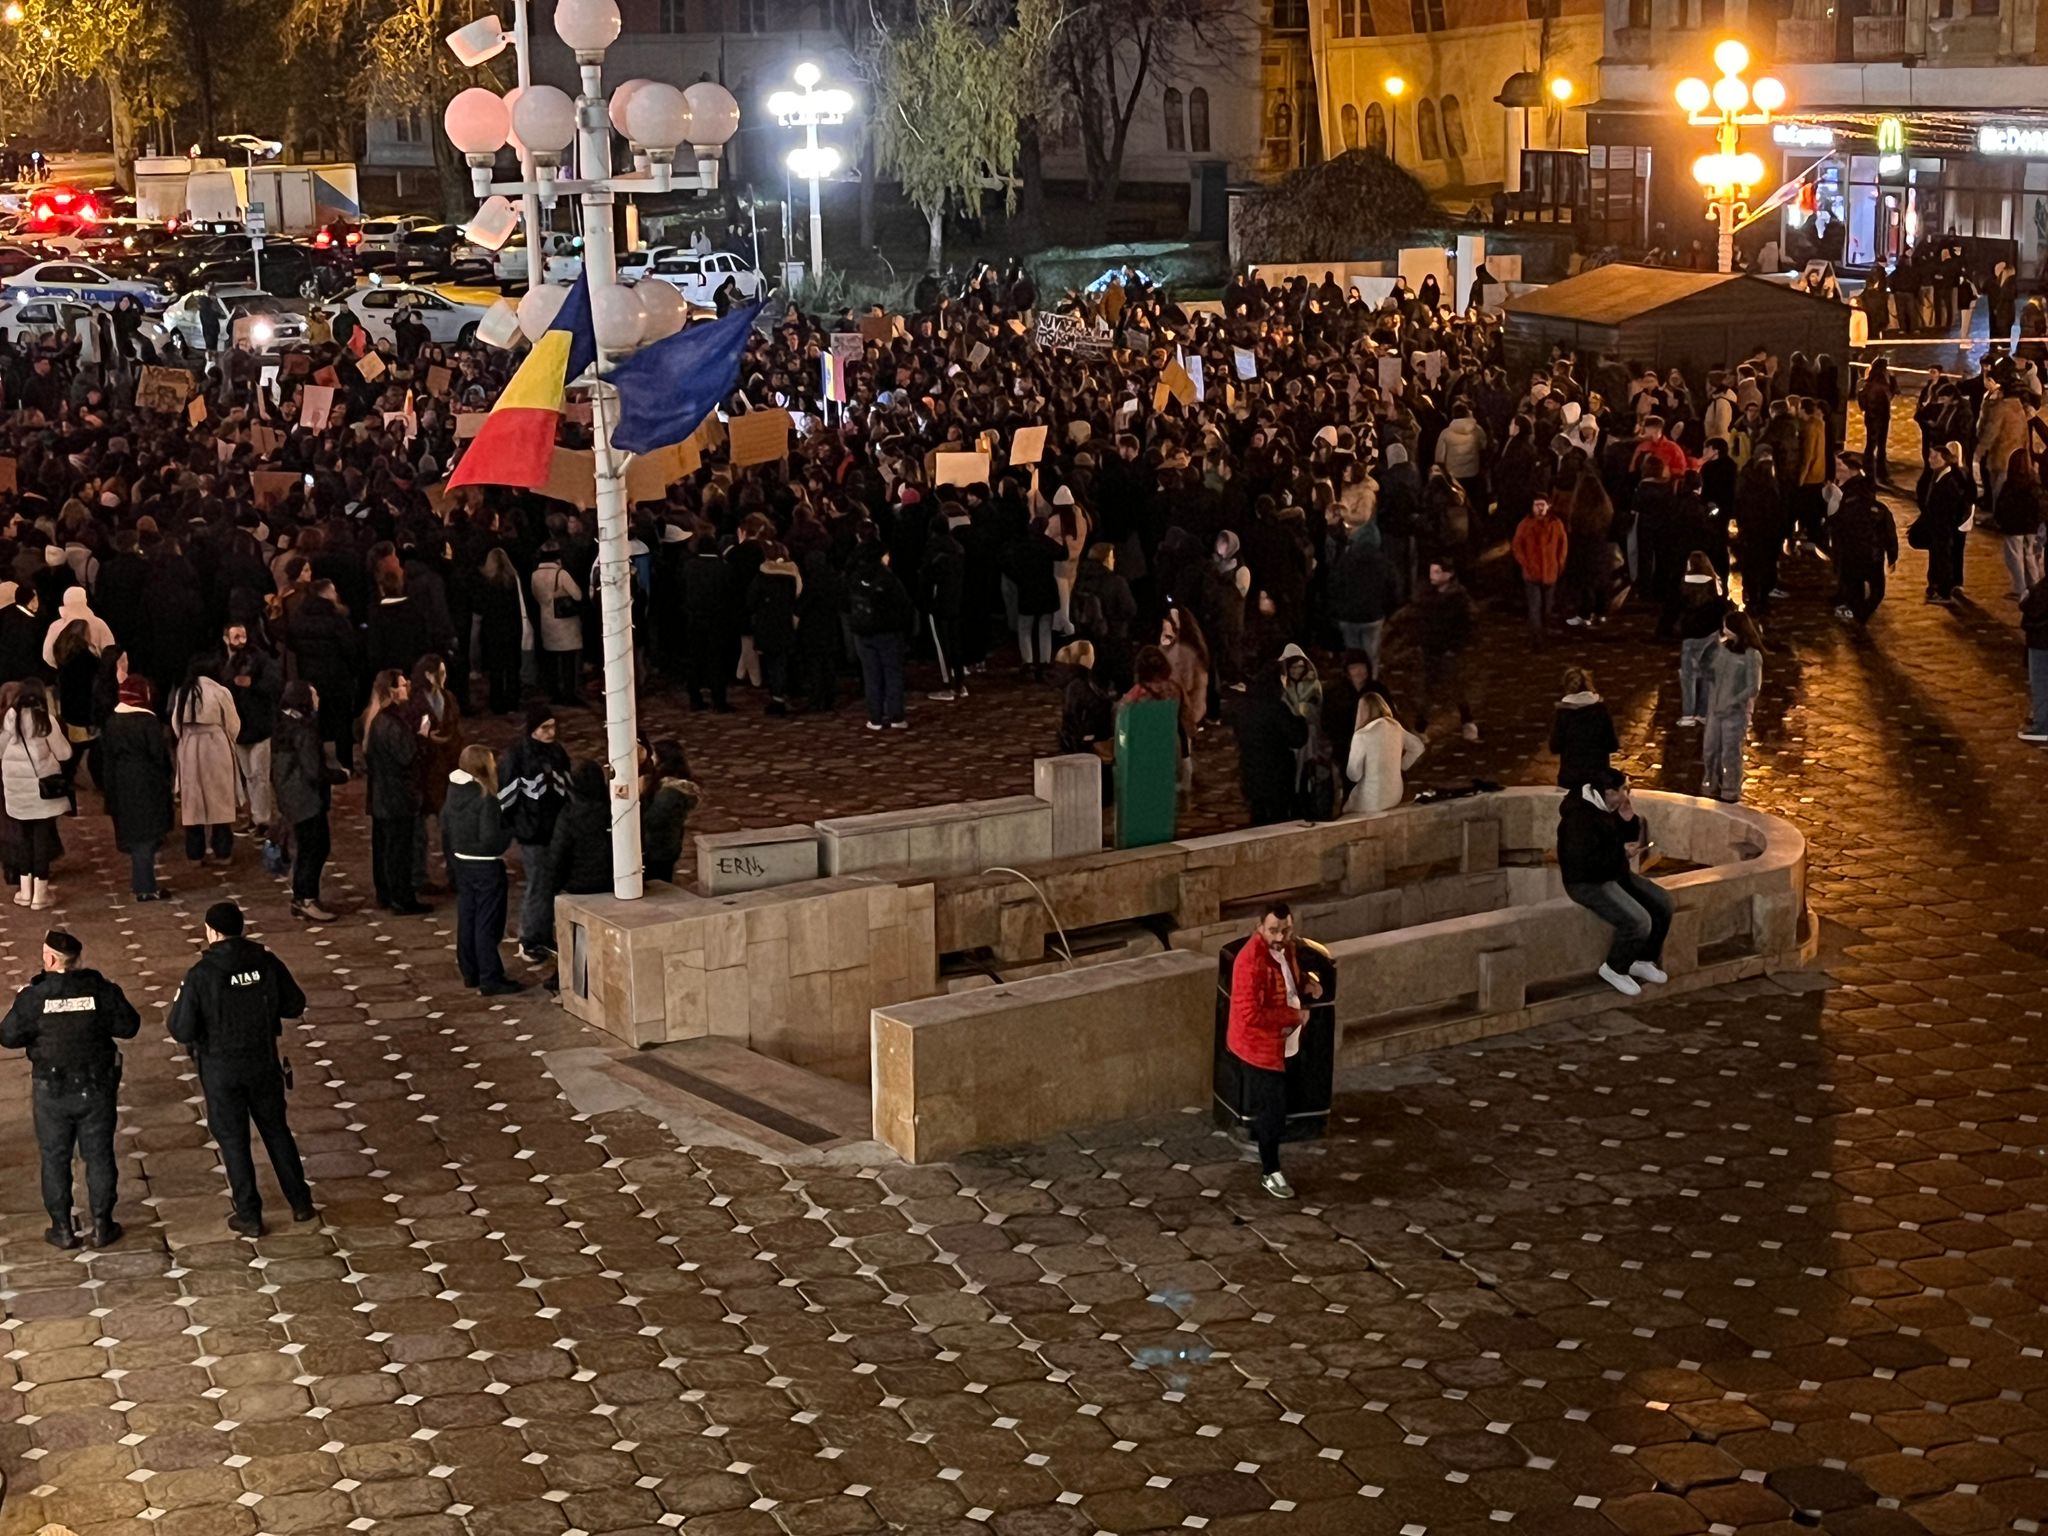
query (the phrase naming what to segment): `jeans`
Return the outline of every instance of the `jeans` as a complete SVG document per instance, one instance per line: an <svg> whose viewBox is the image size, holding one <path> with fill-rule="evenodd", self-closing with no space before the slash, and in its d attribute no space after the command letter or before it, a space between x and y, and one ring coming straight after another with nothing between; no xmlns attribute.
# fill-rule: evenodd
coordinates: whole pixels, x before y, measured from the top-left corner
<svg viewBox="0 0 2048 1536"><path fill-rule="evenodd" d="M506 977L499 946L504 936L508 901L508 875L501 859L456 859L452 861L451 876L457 892L457 966L466 987L502 983Z"/></svg>
<svg viewBox="0 0 2048 1536"><path fill-rule="evenodd" d="M1566 883L1565 895L1612 927L1615 933L1605 962L1608 967L1623 973L1638 960L1658 961L1669 929L1673 907L1670 895L1647 877L1631 871L1620 879L1602 883Z"/></svg>
<svg viewBox="0 0 2048 1536"><path fill-rule="evenodd" d="M1382 634L1386 622L1382 620L1359 622L1339 621L1338 626L1345 649L1362 651L1367 657L1376 675L1379 669Z"/></svg>
<svg viewBox="0 0 2048 1536"><path fill-rule="evenodd" d="M1705 717L1708 681L1703 663L1706 652L1714 637L1700 637L1681 640L1680 663L1681 715L1691 717Z"/></svg>
<svg viewBox="0 0 2048 1536"><path fill-rule="evenodd" d="M893 724L904 720L904 640L901 634L890 633L871 636L855 636L855 645L862 671L869 722L875 724Z"/></svg>
<svg viewBox="0 0 2048 1536"><path fill-rule="evenodd" d="M231 858L233 850L233 829L229 824L211 826L186 826L185 831L185 853L189 861L197 862L203 859L210 848L215 857L224 860Z"/></svg>
<svg viewBox="0 0 2048 1536"><path fill-rule="evenodd" d="M554 894L548 871L547 847L544 843L518 843L525 877L520 914L519 936L522 947L553 951L555 939L553 905Z"/></svg>
<svg viewBox="0 0 2048 1536"><path fill-rule="evenodd" d="M2042 535L2038 530L2033 533L2003 536L2002 542L2005 561L2014 584L2014 597L2022 600L2028 591L2043 578L2043 556Z"/></svg>
<svg viewBox="0 0 2048 1536"><path fill-rule="evenodd" d="M2027 653L2031 706L2030 732L2036 734L2048 734L2048 649L2029 647Z"/></svg>
<svg viewBox="0 0 2048 1536"><path fill-rule="evenodd" d="M1053 659L1053 640L1054 614L1020 615L1016 623L1020 659L1024 665L1048 665ZM1034 636L1037 645L1034 651Z"/></svg>
<svg viewBox="0 0 2048 1536"><path fill-rule="evenodd" d="M73 1147L85 1163L91 1216L95 1222L112 1219L116 1203L118 1175L113 1143L116 1124L117 1086L113 1083L74 1086L36 1081L33 1091L34 1128L41 1155L41 1195L53 1226L66 1231L71 1230Z"/></svg>
<svg viewBox="0 0 2048 1536"><path fill-rule="evenodd" d="M259 829L268 829L273 813L270 766L272 745L269 739L244 745L237 742L233 749L248 799L252 825Z"/></svg>
<svg viewBox="0 0 2048 1536"><path fill-rule="evenodd" d="M319 903L322 870L331 849L331 836L327 813L323 812L295 823L293 837L294 854L292 871L293 901L303 903Z"/></svg>
<svg viewBox="0 0 2048 1536"><path fill-rule="evenodd" d="M1525 578L1524 587L1528 622L1532 635L1540 642L1556 624L1557 584L1532 581Z"/></svg>
<svg viewBox="0 0 2048 1536"><path fill-rule="evenodd" d="M1753 701L1736 709L1720 711L1706 717L1703 751L1703 774L1702 793L1729 802L1740 800L1743 780L1743 748L1753 709Z"/></svg>
<svg viewBox="0 0 2048 1536"><path fill-rule="evenodd" d="M1285 1131L1287 1116L1286 1074L1284 1070L1272 1070L1255 1067L1239 1062L1239 1068L1245 1084L1247 1107L1250 1111L1250 1126L1259 1151L1262 1175L1280 1171L1279 1146Z"/></svg>
<svg viewBox="0 0 2048 1536"><path fill-rule="evenodd" d="M409 907L417 905L417 894L413 879L413 829L416 818L409 816L377 816L372 818L373 883L378 906L390 909Z"/></svg>
<svg viewBox="0 0 2048 1536"><path fill-rule="evenodd" d="M136 896L155 895L158 889L155 871L155 860L161 839L152 839L145 843L138 842L129 849L131 868L131 892Z"/></svg>
<svg viewBox="0 0 2048 1536"><path fill-rule="evenodd" d="M260 1219L262 1200L256 1181L249 1136L251 1121L259 1133L287 1203L295 1212L312 1204L297 1145L288 1126L283 1075L277 1059L267 1056L225 1056L200 1060L200 1073L210 1132L218 1146L236 1215Z"/></svg>

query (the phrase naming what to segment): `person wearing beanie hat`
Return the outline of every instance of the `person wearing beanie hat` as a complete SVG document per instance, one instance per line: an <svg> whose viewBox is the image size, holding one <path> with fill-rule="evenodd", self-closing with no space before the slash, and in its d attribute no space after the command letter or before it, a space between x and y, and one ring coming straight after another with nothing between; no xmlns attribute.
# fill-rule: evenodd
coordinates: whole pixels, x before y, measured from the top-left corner
<svg viewBox="0 0 2048 1536"><path fill-rule="evenodd" d="M85 1162L93 1247L104 1248L119 1240L123 1231L114 1216L118 1192L118 1168L113 1148L122 1057L115 1042L137 1036L140 1017L119 986L92 969L79 966L84 945L66 930L54 929L43 938L41 973L19 993L0 1024L0 1046L25 1051L32 1066L34 1124L41 1157L41 1195L51 1222L44 1239L59 1250L77 1249L81 1240L72 1221L73 1151Z"/></svg>
<svg viewBox="0 0 2048 1536"><path fill-rule="evenodd" d="M156 882L155 861L160 843L176 823L173 810L174 769L167 736L154 708L153 689L148 679L138 671L120 682L116 707L103 724L101 738L101 782L118 849L130 857L131 893L138 902L153 902L170 893Z"/></svg>
<svg viewBox="0 0 2048 1536"><path fill-rule="evenodd" d="M237 904L226 900L207 908L204 920L208 949L186 973L170 1009L167 1028L173 1040L188 1047L197 1067L206 1104L209 1131L218 1147L233 1202L228 1228L245 1237L263 1236L262 1201L250 1149L250 1125L254 1123L296 1222L311 1221L316 1213L297 1146L288 1123L285 1094L290 1084L289 1065L280 1059L278 1045L283 1020L303 1017L307 1000L287 967L272 952L244 936L244 917Z"/></svg>
<svg viewBox="0 0 2048 1536"><path fill-rule="evenodd" d="M567 800L571 764L567 753L557 742L553 708L537 701L526 708L526 730L501 757L497 766L498 797L504 826L518 846L526 879L519 922L520 954L531 964L544 964L555 954L552 886L548 874L548 849L557 821Z"/></svg>

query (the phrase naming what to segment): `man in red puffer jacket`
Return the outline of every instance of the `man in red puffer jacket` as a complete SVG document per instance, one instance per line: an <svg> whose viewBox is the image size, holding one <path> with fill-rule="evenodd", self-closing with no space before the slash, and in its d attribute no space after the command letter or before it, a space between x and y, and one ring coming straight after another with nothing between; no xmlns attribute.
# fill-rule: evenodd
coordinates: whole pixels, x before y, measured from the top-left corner
<svg viewBox="0 0 2048 1536"><path fill-rule="evenodd" d="M1263 907L1257 927L1238 953L1233 968L1226 1046L1244 1067L1253 1133L1260 1153L1263 1188L1276 1198L1292 1198L1294 1192L1279 1167L1279 1145L1286 1123L1285 1067L1289 1041L1307 1021L1310 1006L1323 995L1320 978L1301 971L1290 906L1275 900Z"/></svg>

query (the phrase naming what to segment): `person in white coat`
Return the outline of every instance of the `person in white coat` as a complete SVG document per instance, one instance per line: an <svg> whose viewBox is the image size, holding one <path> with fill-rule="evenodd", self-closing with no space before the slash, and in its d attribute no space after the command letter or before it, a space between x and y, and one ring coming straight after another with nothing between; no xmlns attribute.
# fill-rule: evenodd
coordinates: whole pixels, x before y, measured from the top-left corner
<svg viewBox="0 0 2048 1536"><path fill-rule="evenodd" d="M65 588L57 620L50 626L44 641L43 654L45 663L54 668L56 664L55 643L73 621L86 622L88 644L95 655L101 654L114 644L114 635L109 625L90 608L88 594L82 585Z"/></svg>
<svg viewBox="0 0 2048 1536"><path fill-rule="evenodd" d="M542 680L551 701L559 705L576 703L581 651L583 647L582 606L584 591L563 566L560 549L550 544L543 552L530 580L539 622L539 643Z"/></svg>
<svg viewBox="0 0 2048 1536"><path fill-rule="evenodd" d="M1400 803L1405 793L1404 775L1425 752L1425 740L1403 727L1383 695L1368 692L1359 701L1356 727L1350 745L1346 776L1355 784L1343 807L1346 815L1372 814L1392 809Z"/></svg>
<svg viewBox="0 0 2048 1536"><path fill-rule="evenodd" d="M73 750L53 718L43 683L31 680L7 688L14 698L0 718L0 796L6 810L6 865L21 881L14 904L44 910L56 904L50 888L51 864L63 851L57 820L71 807L68 793L45 798L43 784L60 776Z"/></svg>
<svg viewBox="0 0 2048 1536"><path fill-rule="evenodd" d="M168 699L169 718L175 741L176 784L187 859L203 864L209 852L224 865L232 858L233 826L242 796L235 745L242 723L231 691L206 672L203 661L193 661L182 684Z"/></svg>

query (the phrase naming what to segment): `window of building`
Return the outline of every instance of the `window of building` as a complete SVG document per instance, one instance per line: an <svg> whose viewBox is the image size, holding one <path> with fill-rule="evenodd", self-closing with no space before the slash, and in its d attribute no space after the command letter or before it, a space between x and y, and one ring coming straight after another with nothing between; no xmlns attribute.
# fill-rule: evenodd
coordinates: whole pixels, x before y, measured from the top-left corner
<svg viewBox="0 0 2048 1536"><path fill-rule="evenodd" d="M1445 5L1444 0L1410 0L1410 8L1412 29L1418 33L1445 30L1447 26Z"/></svg>
<svg viewBox="0 0 2048 1536"><path fill-rule="evenodd" d="M1358 36L1358 16L1360 0L1339 0L1338 11L1338 36L1342 38L1350 38Z"/></svg>
<svg viewBox="0 0 2048 1536"><path fill-rule="evenodd" d="M1308 28L1308 0L1272 0L1272 27L1277 32L1305 32Z"/></svg>
<svg viewBox="0 0 2048 1536"><path fill-rule="evenodd" d="M1196 153L1208 153L1211 147L1209 109L1209 97L1205 88L1195 87L1188 95L1189 128L1189 148Z"/></svg>
<svg viewBox="0 0 2048 1536"><path fill-rule="evenodd" d="M1348 103L1342 106L1340 113L1340 127L1342 147L1345 151L1357 149L1360 145L1360 128L1359 115L1355 106Z"/></svg>
<svg viewBox="0 0 2048 1536"><path fill-rule="evenodd" d="M1416 117L1416 131L1420 158L1429 161L1441 160L1443 156L1437 109L1435 103L1427 97L1418 98Z"/></svg>
<svg viewBox="0 0 2048 1536"><path fill-rule="evenodd" d="M1558 0L1526 0L1526 14L1529 19L1542 19L1555 17L1558 13Z"/></svg>
<svg viewBox="0 0 2048 1536"><path fill-rule="evenodd" d="M1628 0L1627 14L1628 18L1627 24L1632 30L1647 31L1651 28L1653 9L1652 0Z"/></svg>
<svg viewBox="0 0 2048 1536"><path fill-rule="evenodd" d="M684 0L659 0L658 13L658 30L663 33L680 33L687 30Z"/></svg>
<svg viewBox="0 0 2048 1536"><path fill-rule="evenodd" d="M1443 135L1450 157L1461 158L1468 153L1469 147L1461 105L1457 96L1448 94L1442 101L1441 108Z"/></svg>
<svg viewBox="0 0 2048 1536"><path fill-rule="evenodd" d="M1384 154L1387 150L1387 122L1383 108L1377 103L1369 103L1365 116L1365 141L1366 147Z"/></svg>
<svg viewBox="0 0 2048 1536"><path fill-rule="evenodd" d="M1184 152L1186 147L1182 92L1178 89L1170 87L1164 91L1164 112L1166 148L1173 152Z"/></svg>

